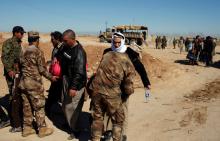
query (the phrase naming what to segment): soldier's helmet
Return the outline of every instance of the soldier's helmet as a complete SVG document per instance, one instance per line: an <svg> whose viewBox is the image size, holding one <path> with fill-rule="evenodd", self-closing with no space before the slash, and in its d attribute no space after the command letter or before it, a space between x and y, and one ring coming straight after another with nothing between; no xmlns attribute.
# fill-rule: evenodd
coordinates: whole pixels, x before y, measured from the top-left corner
<svg viewBox="0 0 220 141"><path fill-rule="evenodd" d="M40 38L39 33L40 32L33 31L29 31L28 34L28 38Z"/></svg>
<svg viewBox="0 0 220 141"><path fill-rule="evenodd" d="M12 32L15 33L15 32L26 33L26 31L22 28L24 27L18 26L14 26Z"/></svg>

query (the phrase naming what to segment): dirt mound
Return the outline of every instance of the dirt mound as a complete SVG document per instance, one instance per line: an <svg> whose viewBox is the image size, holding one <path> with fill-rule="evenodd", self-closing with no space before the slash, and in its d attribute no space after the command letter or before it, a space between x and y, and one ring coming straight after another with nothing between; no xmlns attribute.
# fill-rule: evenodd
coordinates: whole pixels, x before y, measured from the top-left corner
<svg viewBox="0 0 220 141"><path fill-rule="evenodd" d="M148 76L151 82L154 81L158 80L156 79L161 79L168 70L168 68L162 61L158 59L153 57L147 53L143 52L142 53L142 57L141 61L145 67L146 70L148 74ZM143 85L140 77L137 72L136 75L136 76L134 80L135 87L143 87Z"/></svg>
<svg viewBox="0 0 220 141"><path fill-rule="evenodd" d="M166 72L168 71L168 67L163 62L158 59L155 58L148 54L143 52L142 54L142 58L141 60L145 67L148 73L150 80L153 80L162 78L165 73ZM95 72L97 68L102 57L103 52L107 47L108 46L104 46L98 45L100 46L87 45L89 46L84 46L85 49L87 54L87 59L89 66L89 75ZM140 77L137 73L136 76L134 80L135 87L143 87L143 85Z"/></svg>
<svg viewBox="0 0 220 141"><path fill-rule="evenodd" d="M168 68L166 64L165 64L160 60L155 58L148 54L143 52L142 56L142 60L141 60L145 67L148 73L150 80L161 79L168 70ZM85 44L84 46L83 46L87 54L88 72L88 76L90 77L96 70L99 64L103 54L103 52L108 46L102 44L90 45ZM52 49L52 44L49 42L41 42L40 44L40 48L43 50L46 60L50 60L51 53ZM143 85L141 79L137 73L136 76L134 80L135 87L143 87Z"/></svg>
<svg viewBox="0 0 220 141"><path fill-rule="evenodd" d="M156 58L155 58L150 55L146 53L143 53L142 62L147 70L149 74L150 77L154 77L161 78L164 73L167 72L168 68L166 64L160 60Z"/></svg>

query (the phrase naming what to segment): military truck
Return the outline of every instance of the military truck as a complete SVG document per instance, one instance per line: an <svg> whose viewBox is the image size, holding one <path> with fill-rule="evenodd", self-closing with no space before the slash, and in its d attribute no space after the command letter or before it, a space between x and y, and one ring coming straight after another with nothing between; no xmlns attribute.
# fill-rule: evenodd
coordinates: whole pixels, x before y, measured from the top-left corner
<svg viewBox="0 0 220 141"><path fill-rule="evenodd" d="M111 42L112 34L116 32L121 32L123 35L124 33L125 39L126 37L125 42L127 44L132 44L130 43L134 42L138 45L142 45L145 40L146 40L148 33L148 28L145 26L129 25L122 25L118 26L114 26L111 28L106 28L106 31L104 32L100 32L99 36L98 36L100 40L100 42Z"/></svg>

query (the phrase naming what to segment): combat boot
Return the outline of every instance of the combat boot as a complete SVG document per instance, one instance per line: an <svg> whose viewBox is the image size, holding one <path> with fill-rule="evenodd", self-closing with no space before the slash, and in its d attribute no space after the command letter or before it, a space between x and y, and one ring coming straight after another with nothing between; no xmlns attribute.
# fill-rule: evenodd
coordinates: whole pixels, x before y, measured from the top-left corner
<svg viewBox="0 0 220 141"><path fill-rule="evenodd" d="M53 129L51 128L46 127L42 127L39 129L39 134L37 135L41 138L52 134L53 133Z"/></svg>
<svg viewBox="0 0 220 141"><path fill-rule="evenodd" d="M127 141L127 136L125 135L122 136L122 141Z"/></svg>
<svg viewBox="0 0 220 141"><path fill-rule="evenodd" d="M32 134L35 134L35 130L33 128L29 127L25 127L23 130L22 135L24 137L26 137Z"/></svg>
<svg viewBox="0 0 220 141"><path fill-rule="evenodd" d="M101 137L100 141L110 141L112 137L112 131L110 130L106 131L103 133L102 139Z"/></svg>

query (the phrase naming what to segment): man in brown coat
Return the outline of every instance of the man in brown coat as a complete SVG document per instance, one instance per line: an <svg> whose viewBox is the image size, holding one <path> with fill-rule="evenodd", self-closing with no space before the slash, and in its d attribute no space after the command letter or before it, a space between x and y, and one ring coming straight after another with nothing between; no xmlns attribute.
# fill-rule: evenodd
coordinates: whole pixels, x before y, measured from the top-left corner
<svg viewBox="0 0 220 141"><path fill-rule="evenodd" d="M104 55L102 60L100 64L95 77L91 83L90 87L91 93L93 112L92 117L93 115L93 121L91 129L92 129L92 141L99 141L102 135L103 127L104 127L103 120L103 115L106 113L111 116L112 121L113 125L113 141L121 141L122 128L124 120L124 111L122 105L121 94L123 93L129 96L134 92L132 80L135 74L134 72L134 68L130 60L127 55L123 53L110 51ZM121 38L115 38L112 44L121 44Z"/></svg>

